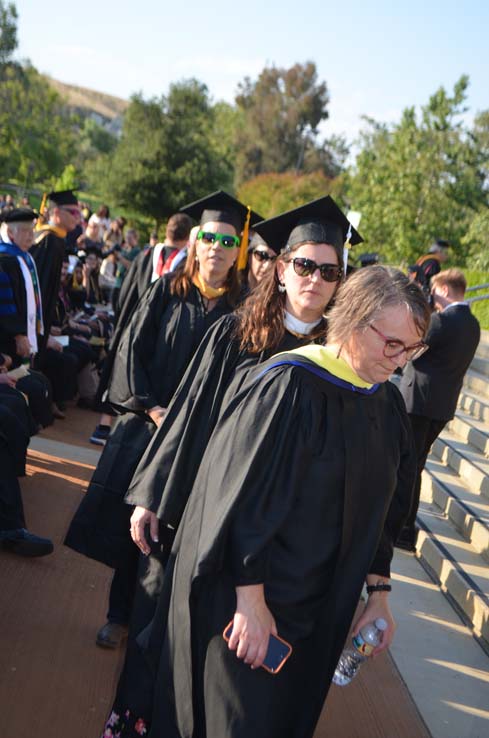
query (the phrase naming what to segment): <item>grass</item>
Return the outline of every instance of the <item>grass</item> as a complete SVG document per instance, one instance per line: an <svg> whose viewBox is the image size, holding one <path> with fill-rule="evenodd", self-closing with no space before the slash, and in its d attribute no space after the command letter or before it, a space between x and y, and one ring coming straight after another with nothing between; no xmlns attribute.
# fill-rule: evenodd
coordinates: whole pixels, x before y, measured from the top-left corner
<svg viewBox="0 0 489 738"><path fill-rule="evenodd" d="M489 299L476 302L471 304L471 309L473 313L479 321L482 329L489 330ZM468 287L476 286L482 284L489 284L489 272L478 271L474 270L463 269L467 282ZM467 292L467 298L489 294L489 287L476 292Z"/></svg>

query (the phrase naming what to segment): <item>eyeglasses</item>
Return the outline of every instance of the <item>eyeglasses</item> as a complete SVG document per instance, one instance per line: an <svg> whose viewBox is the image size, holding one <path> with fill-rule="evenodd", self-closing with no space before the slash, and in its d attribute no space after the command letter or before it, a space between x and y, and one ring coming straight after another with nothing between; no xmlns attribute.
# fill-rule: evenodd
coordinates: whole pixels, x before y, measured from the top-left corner
<svg viewBox="0 0 489 738"><path fill-rule="evenodd" d="M343 271L342 266L326 263L322 264L318 264L312 259L301 257L296 257L288 261L292 262L295 273L302 277L312 276L319 268L321 278L327 282L336 282L342 277Z"/></svg>
<svg viewBox="0 0 489 738"><path fill-rule="evenodd" d="M376 328L370 324L370 328L384 340L384 349L383 353L386 358L394 358L404 353L406 354L406 360L411 361L417 359L428 350L429 346L422 341L419 342L410 346L406 346L402 341L395 339L388 338Z"/></svg>
<svg viewBox="0 0 489 738"><path fill-rule="evenodd" d="M227 234L209 232L205 232L200 229L196 237L206 243L211 244L216 241L224 248L229 249L237 247L240 245L240 239L236 236L231 235Z"/></svg>
<svg viewBox="0 0 489 738"><path fill-rule="evenodd" d="M252 252L256 259L261 262L272 261L276 260L276 255L272 255L267 252L263 250L258 249L254 249Z"/></svg>

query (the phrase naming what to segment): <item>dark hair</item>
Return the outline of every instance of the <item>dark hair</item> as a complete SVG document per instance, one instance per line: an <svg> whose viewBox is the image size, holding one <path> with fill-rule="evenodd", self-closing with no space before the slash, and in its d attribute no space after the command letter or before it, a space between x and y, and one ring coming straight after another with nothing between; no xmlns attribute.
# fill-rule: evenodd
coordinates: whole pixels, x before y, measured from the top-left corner
<svg viewBox="0 0 489 738"><path fill-rule="evenodd" d="M266 350L276 349L282 341L285 334L284 316L286 295L279 290L279 282L277 270L277 264L281 261L285 263L289 261L289 256L308 241L294 245L280 254L275 261L273 268L269 270L250 295L236 311L237 320L235 330L235 336L240 342L240 349L256 354ZM322 320L309 336L312 341L326 336L326 323ZM342 264L342 249L332 246L337 254L338 264Z"/></svg>
<svg viewBox="0 0 489 738"><path fill-rule="evenodd" d="M177 213L169 218L166 229L166 237L172 241L188 241L192 224L192 222L189 216L183 213Z"/></svg>
<svg viewBox="0 0 489 738"><path fill-rule="evenodd" d="M171 284L170 289L171 294L178 296L183 299L187 297L193 283L193 278L198 271L198 261L196 255L196 243L189 247L188 253L184 268L177 272ZM237 268L237 262L230 268L225 284L228 290L226 294L229 304L233 307L236 305L239 299L241 288L238 277Z"/></svg>
<svg viewBox="0 0 489 738"><path fill-rule="evenodd" d="M96 215L100 218L109 218L110 216L110 211L108 206L106 205L101 205L98 210Z"/></svg>

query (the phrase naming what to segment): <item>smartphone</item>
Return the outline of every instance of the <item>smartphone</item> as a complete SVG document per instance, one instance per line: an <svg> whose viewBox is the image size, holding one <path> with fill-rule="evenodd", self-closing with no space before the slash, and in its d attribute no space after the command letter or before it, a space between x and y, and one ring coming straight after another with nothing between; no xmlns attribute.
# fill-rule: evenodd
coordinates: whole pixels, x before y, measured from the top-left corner
<svg viewBox="0 0 489 738"><path fill-rule="evenodd" d="M270 673L275 674L279 672L292 653L292 646L286 641L278 636L271 634L269 640L268 649L262 667ZM231 636L233 628L233 621L231 621L225 629L223 633L223 638L228 642Z"/></svg>

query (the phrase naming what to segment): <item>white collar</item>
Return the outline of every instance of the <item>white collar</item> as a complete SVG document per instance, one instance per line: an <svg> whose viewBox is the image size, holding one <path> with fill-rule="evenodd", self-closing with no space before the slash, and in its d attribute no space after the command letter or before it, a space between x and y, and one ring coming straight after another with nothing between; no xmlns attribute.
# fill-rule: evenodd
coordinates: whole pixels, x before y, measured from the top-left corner
<svg viewBox="0 0 489 738"><path fill-rule="evenodd" d="M319 318L318 320L311 323L301 321L294 316L285 309L284 324L286 329L291 331L302 335L306 335L312 332L315 327L321 322L322 318Z"/></svg>
<svg viewBox="0 0 489 738"><path fill-rule="evenodd" d="M446 310L459 305L470 307L468 302L466 301L457 301L449 304L444 308L442 312L446 311Z"/></svg>

